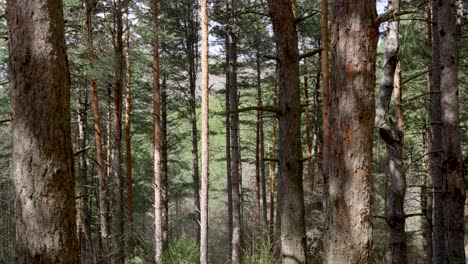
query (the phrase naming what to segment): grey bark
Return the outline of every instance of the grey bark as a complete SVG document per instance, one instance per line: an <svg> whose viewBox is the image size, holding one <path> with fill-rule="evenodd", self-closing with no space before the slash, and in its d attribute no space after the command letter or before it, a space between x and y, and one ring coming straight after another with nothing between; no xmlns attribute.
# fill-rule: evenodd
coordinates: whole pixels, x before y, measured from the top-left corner
<svg viewBox="0 0 468 264"><path fill-rule="evenodd" d="M10 70L13 87L12 92L13 143L12 172L16 194L16 263L24 264L37 263L79 263L79 250L76 231L73 161L70 121L70 81L64 36L63 1L43 1L9 0L6 4L10 53Z"/></svg>
<svg viewBox="0 0 468 264"><path fill-rule="evenodd" d="M388 22L388 31L386 39L382 75L379 92L377 97L376 114L375 120L381 139L387 144L388 161L389 183L387 190L386 222L389 228L390 235L389 240L392 259L392 263L407 263L405 224L404 201L406 189L406 183L405 172L403 164L403 124L402 116L398 115L400 109L396 109L397 116L394 119L398 120L398 125L392 123L389 114L389 108L393 92L399 96L396 100L395 107L402 106L397 102L401 101L399 70L397 70L399 51L399 20ZM400 10L400 0L388 0L388 8L397 12Z"/></svg>

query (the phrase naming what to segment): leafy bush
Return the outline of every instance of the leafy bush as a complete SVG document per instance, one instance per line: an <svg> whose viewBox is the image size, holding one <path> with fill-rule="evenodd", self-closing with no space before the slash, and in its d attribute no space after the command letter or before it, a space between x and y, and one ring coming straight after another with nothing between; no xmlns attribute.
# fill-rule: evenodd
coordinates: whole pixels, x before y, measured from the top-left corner
<svg viewBox="0 0 468 264"><path fill-rule="evenodd" d="M184 234L177 240L173 242L169 246L167 251L163 254L162 259L162 264L189 264L198 263L199 257L197 246L192 239L191 239Z"/></svg>

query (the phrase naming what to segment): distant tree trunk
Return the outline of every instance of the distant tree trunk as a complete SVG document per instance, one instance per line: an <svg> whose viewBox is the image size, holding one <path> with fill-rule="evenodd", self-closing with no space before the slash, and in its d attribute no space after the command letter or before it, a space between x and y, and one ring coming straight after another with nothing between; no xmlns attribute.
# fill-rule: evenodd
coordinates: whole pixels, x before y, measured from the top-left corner
<svg viewBox="0 0 468 264"><path fill-rule="evenodd" d="M82 229L79 234L81 263L87 264L88 263L92 263L92 253L91 212L89 207L88 178L87 170L88 170L86 154L86 149L87 127L88 127L87 120L88 96L87 88L85 87L84 91L80 93L78 117L79 143L79 148L82 152L79 156L79 169L80 193L82 209L81 216Z"/></svg>
<svg viewBox="0 0 468 264"><path fill-rule="evenodd" d="M200 185L198 147L198 135L196 109L197 105L196 100L196 90L197 68L198 31L195 18L193 9L197 8L194 0L189 0L188 2L188 22L187 20L188 28L186 34L186 43L187 55L189 67L188 71L189 79L190 96L189 101L189 116L191 128L192 142L192 155L193 185L195 209L195 215L196 239L196 243L199 244L200 240Z"/></svg>
<svg viewBox="0 0 468 264"><path fill-rule="evenodd" d="M92 97L92 101L94 124L96 152L98 179L98 208L99 230L100 235L99 238L99 243L102 250L101 255L101 259L102 263L106 264L110 263L111 246L110 235L109 203L107 192L107 182L108 178L105 173L104 164L105 164L102 139L101 121L99 107L99 100L97 83L95 79L91 79ZM94 0L87 0L86 3L87 46L88 58L91 67L93 67L94 59L93 34L92 15L94 11Z"/></svg>
<svg viewBox="0 0 468 264"><path fill-rule="evenodd" d="M115 157L115 166L114 177L116 189L115 196L115 243L116 249L113 259L113 263L124 263L124 180L122 170L123 157L122 148L122 124L123 102L123 61L124 57L123 46L123 25L122 0L117 0L114 2L115 22L115 33L114 54L116 61L115 66L114 100L115 114L114 118L115 125L114 129Z"/></svg>
<svg viewBox="0 0 468 264"><path fill-rule="evenodd" d="M289 264L306 263L306 240L304 214L303 183L302 174L303 166L302 162L301 131L301 115L300 92L298 38L296 28L295 1L285 0L268 0L272 20L279 63L279 113L279 161L280 180L278 189L281 193L279 201L281 214L281 256L283 264Z"/></svg>
<svg viewBox="0 0 468 264"><path fill-rule="evenodd" d="M124 56L125 60L126 98L125 125L125 135L126 157L126 171L127 193L127 224L128 228L127 243L127 250L129 255L132 256L133 254L133 188L132 165L131 136L131 122L132 100L131 77L130 52L130 38L129 15L128 5L126 5L124 17L125 28L125 32L124 36L125 44Z"/></svg>
<svg viewBox="0 0 468 264"><path fill-rule="evenodd" d="M276 170L276 161L277 157L276 152L277 145L276 136L276 118L271 121L273 122L272 126L271 139L271 155L269 163L269 167L270 187L270 234L273 235L275 230L275 192Z"/></svg>
<svg viewBox="0 0 468 264"><path fill-rule="evenodd" d="M79 263L79 250L76 232L73 158L71 138L70 89L70 81L64 36L63 1L39 1L9 0L6 5L12 88L13 149L12 160L12 172L16 194L16 263L24 264L35 263Z"/></svg>
<svg viewBox="0 0 468 264"><path fill-rule="evenodd" d="M208 37L208 5L207 0L201 0L201 17L202 39L201 66L202 76L201 80L202 96L202 129L201 136L202 158L202 176L201 183L200 206L201 211L200 218L200 264L208 264L208 214L209 184L209 75L208 52L208 44L209 46Z"/></svg>
<svg viewBox="0 0 468 264"><path fill-rule="evenodd" d="M154 171L154 206L155 236L155 260L156 264L160 264L163 250L163 224L162 213L163 209L162 198L162 191L161 158L162 151L161 124L161 107L160 84L159 85L160 77L159 39L158 0L152 0L153 32L154 32L153 41L153 111L154 141L153 145Z"/></svg>
<svg viewBox="0 0 468 264"><path fill-rule="evenodd" d="M399 30L399 20L388 22L388 33L386 39L384 58L380 88L377 100L375 124L379 129L380 136L387 146L388 158L389 185L387 191L387 196L386 219L390 234L390 249L392 256L392 263L407 263L406 245L405 224L404 201L406 189L406 181L403 163L403 138L404 136L403 113L401 101L400 73L398 64L399 42L398 38ZM395 103L397 124L392 124L389 117L389 108L393 91L395 95L396 99ZM400 0L388 0L388 8L396 11L400 11Z"/></svg>
<svg viewBox="0 0 468 264"><path fill-rule="evenodd" d="M307 158L306 156L307 160L306 159L307 165L307 178L309 181L309 189L312 191L314 187L314 173L313 160L316 157L312 157L313 151L312 133L311 120L309 95L308 86L308 78L306 74L304 76L304 86L305 108L304 106L305 112L306 134L306 139L307 152L306 150Z"/></svg>
<svg viewBox="0 0 468 264"><path fill-rule="evenodd" d="M241 189L240 166L240 150L239 143L240 139L239 132L239 125L238 100L237 71L237 33L234 28L237 22L234 17L236 8L236 0L227 0L227 11L229 18L227 28L227 73L229 80L230 113L231 113L230 119L231 153L231 185L232 193L232 219L233 227L231 246L232 244L231 259L231 264L237 264L241 263L242 226L241 221L242 216L241 211Z"/></svg>
<svg viewBox="0 0 468 264"><path fill-rule="evenodd" d="M267 201L266 184L265 161L264 163L265 155L265 145L264 134L263 115L263 111L258 111L258 125L260 146L259 153L260 172L262 200L262 211L264 226L265 224L264 230L266 231L268 228L268 210ZM256 64L257 72L257 94L258 106L261 107L263 106L262 92L261 81L261 60L260 47L259 40L257 40Z"/></svg>
<svg viewBox="0 0 468 264"><path fill-rule="evenodd" d="M438 1L438 4L433 6L434 12L438 12L436 23L438 26L437 34L439 43L435 46L439 48L439 62L442 69L440 77L442 136L442 144L443 156L442 160L443 176L442 190L443 208L445 227L445 243L448 263L465 263L464 236L464 216L465 192L463 160L461 150L458 93L458 69L459 47L461 32L463 8L463 4L461 0L449 0L447 1Z"/></svg>
<svg viewBox="0 0 468 264"><path fill-rule="evenodd" d="M432 221L433 211L433 176L431 167L428 156L422 161L426 160L425 168L428 172L427 177L426 192L426 213L425 211L426 217L425 233L426 247L426 264L432 264L433 252L433 247L432 243L433 235ZM432 21L431 2L429 0L427 10L427 21L426 25L427 29L427 44L430 49L432 49ZM425 125L423 135L423 155L428 155L429 152L430 142L428 142L428 136L426 132L430 133L429 129ZM432 92L433 72L430 68L434 67L431 62L427 67L427 80L428 92ZM431 113L430 104L427 109L430 119Z"/></svg>
<svg viewBox="0 0 468 264"><path fill-rule="evenodd" d="M326 178L328 185L327 224L327 239L325 249L325 254L326 263L369 263L372 244L371 188L372 157L372 142L375 112L374 98L375 76L375 67L378 29L374 22L376 18L376 10L375 1L370 0L354 1L335 0L332 6L334 21L332 25L332 69L330 97L325 99L324 104L329 104L326 108L328 112L324 112L324 118L328 118L325 133L330 133L329 128L333 128L333 135L329 134L325 136L324 155Z"/></svg>
<svg viewBox="0 0 468 264"><path fill-rule="evenodd" d="M232 248L233 226L233 206L232 199L233 201L232 186L232 180L231 173L232 175L231 164L232 163L231 156L231 144L230 115L230 82L229 80L231 75L226 73L226 80L225 107L225 118L226 140L226 170L227 184L228 206L228 228L229 250L229 259L233 258L232 257ZM229 56L226 56L226 67L225 71L228 73L229 61ZM226 34L226 49L227 51L229 39Z"/></svg>
<svg viewBox="0 0 468 264"><path fill-rule="evenodd" d="M161 91L161 113L162 153L161 165L162 177L162 191L163 211L162 215L163 219L163 252L167 249L169 242L169 238L168 234L169 228L169 214L168 179L168 156L167 133L168 135L167 126L167 86L166 77L164 74L163 77Z"/></svg>
<svg viewBox="0 0 468 264"><path fill-rule="evenodd" d="M441 71L440 68L439 47L438 20L439 12L437 11L439 0L432 0L432 31L433 43L432 47L433 57L432 66L434 69L432 72L431 101L430 122L430 134L429 151L430 155L429 176L433 182L433 205L432 226L433 230L432 237L432 244L433 252L432 263L437 264L446 263L447 259L447 254L445 246L445 233L442 189L443 181L442 160L443 156L442 149L442 130L441 107L440 80Z"/></svg>

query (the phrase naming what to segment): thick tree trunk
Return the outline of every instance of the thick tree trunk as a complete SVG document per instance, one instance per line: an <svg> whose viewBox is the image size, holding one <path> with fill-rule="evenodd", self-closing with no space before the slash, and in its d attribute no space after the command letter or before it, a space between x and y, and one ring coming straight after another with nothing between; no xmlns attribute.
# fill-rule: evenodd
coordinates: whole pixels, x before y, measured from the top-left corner
<svg viewBox="0 0 468 264"><path fill-rule="evenodd" d="M442 69L440 77L442 136L442 143L443 157L442 159L443 177L442 189L443 209L445 225L445 243L448 263L465 263L464 238L464 216L465 192L463 160L461 150L459 119L458 86L458 67L459 47L462 17L459 13L463 13L463 4L461 0L449 0L447 1L439 1L433 8L438 13L436 23L439 27L435 34L438 34L439 62Z"/></svg>
<svg viewBox="0 0 468 264"><path fill-rule="evenodd" d="M442 131L441 108L440 79L441 72L440 68L439 51L439 47L438 20L439 12L437 11L439 0L432 0L432 21L433 43L432 47L433 55L432 67L434 68L432 76L431 97L430 126L430 134L429 151L430 155L429 176L433 182L433 203L432 228L433 226L432 243L433 252L432 263L437 264L446 263L447 255L445 248L445 232L443 206L443 196L442 189L443 181L442 160L443 156L442 149Z"/></svg>
<svg viewBox="0 0 468 264"><path fill-rule="evenodd" d="M115 16L115 33L114 54L116 61L115 66L114 100L115 114L114 119L115 125L114 129L115 159L114 177L116 189L115 192L115 230L115 252L113 255L113 263L124 263L124 180L122 170L123 157L122 148L122 125L123 103L123 61L124 57L123 48L123 25L122 0L116 0L114 8Z"/></svg>
<svg viewBox="0 0 468 264"><path fill-rule="evenodd" d="M208 31L208 5L207 0L201 0L201 17L202 39L201 65L202 77L201 81L202 95L202 127L201 136L202 158L202 172L200 202L200 260L200 264L208 264L208 214L209 184L209 75L208 52L209 40Z"/></svg>
<svg viewBox="0 0 468 264"><path fill-rule="evenodd" d="M152 0L152 15L154 32L153 43L153 121L154 131L153 154L154 162L153 166L154 172L154 212L155 234L155 260L156 264L160 264L163 250L163 224L162 213L163 209L162 198L162 191L161 158L162 151L161 118L161 107L160 84L159 85L160 77L159 39L158 0Z"/></svg>
<svg viewBox="0 0 468 264"><path fill-rule="evenodd" d="M92 263L92 248L91 225L91 212L89 207L88 180L88 176L87 172L88 168L86 157L87 153L86 150L87 126L88 128L87 120L88 92L86 86L84 90L81 94L80 92L78 119L79 141L79 148L82 152L79 156L79 173L81 205L81 220L80 218L82 228L79 233L81 263L87 264L88 263Z"/></svg>
<svg viewBox="0 0 468 264"><path fill-rule="evenodd" d="M328 105L329 112L323 117L328 119L329 128L333 128L333 135L325 136L324 156L328 183L327 239L325 249L325 255L326 263L369 263L372 243L371 189L372 153L372 141L375 111L374 97L375 77L375 65L378 29L374 22L376 15L375 0L354 1L335 0L332 7L334 18L332 25L332 70L330 96L330 101L323 101Z"/></svg>
<svg viewBox="0 0 468 264"><path fill-rule="evenodd" d="M378 127L380 136L387 146L388 158L389 185L387 191L387 195L386 220L389 228L390 236L389 240L392 257L392 263L407 263L406 245L405 224L404 201L406 189L406 181L403 163L403 112L401 102L400 73L398 65L399 39L398 41L399 27L399 20L389 22L385 48L381 82L376 107L376 127ZM392 95L392 91L395 95L396 99L395 103L397 124L395 125L390 122L389 113L389 107ZM400 10L400 0L388 0L388 7L396 12Z"/></svg>
<svg viewBox="0 0 468 264"><path fill-rule="evenodd" d="M234 17L234 13L236 6L236 0L227 0L227 11L230 17L229 18L227 28L227 73L229 80L230 113L231 113L230 119L231 153L231 172L232 206L232 239L231 243L232 247L231 256L231 264L237 264L241 263L241 245L242 241L241 210L241 192L240 163L240 151L239 142L240 138L239 133L239 125L238 100L237 73L237 36L234 30L235 24L237 23Z"/></svg>
<svg viewBox="0 0 468 264"><path fill-rule="evenodd" d="M130 256L134 255L133 254L133 188L132 165L131 133L131 122L132 100L131 77L130 52L130 38L129 15L128 5L127 4L124 16L125 30L124 38L125 42L125 48L124 52L125 62L126 96L125 127L125 135L126 157L126 173L127 195L127 224L128 228L127 233L127 251Z"/></svg>
<svg viewBox="0 0 468 264"><path fill-rule="evenodd" d="M13 143L12 170L16 194L16 263L24 264L35 263L79 263L79 250L76 232L73 157L71 139L70 82L64 36L63 1L40 1L8 0L6 6L7 14L11 78L13 86L12 93Z"/></svg>
<svg viewBox="0 0 468 264"><path fill-rule="evenodd" d="M280 174L278 191L281 192L279 201L281 214L281 256L283 264L289 264L306 263L306 240L304 214L303 183L302 174L303 166L302 161L301 134L301 115L299 69L299 54L294 1L286 0L268 0L272 20L279 63L279 113L279 170Z"/></svg>

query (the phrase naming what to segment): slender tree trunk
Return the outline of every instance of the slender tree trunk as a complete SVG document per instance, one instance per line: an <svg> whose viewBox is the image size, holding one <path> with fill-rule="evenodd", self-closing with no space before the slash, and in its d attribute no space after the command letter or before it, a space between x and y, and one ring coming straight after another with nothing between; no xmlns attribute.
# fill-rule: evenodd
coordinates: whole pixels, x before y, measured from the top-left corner
<svg viewBox="0 0 468 264"><path fill-rule="evenodd" d="M463 160L461 150L459 119L458 86L458 69L459 47L462 22L463 4L461 0L449 0L447 1L438 1L438 4L433 7L435 12L438 12L437 19L438 30L435 31L438 35L439 61L441 67L440 84L441 98L442 144L443 156L442 160L443 176L442 194L445 226L445 244L448 263L465 263L464 236L464 218L465 192Z"/></svg>
<svg viewBox="0 0 468 264"><path fill-rule="evenodd" d="M268 230L268 208L267 201L266 184L265 161L264 163L265 155L265 145L264 134L263 115L263 111L258 111L259 118L258 116L259 128L258 126L259 134L260 147L259 154L260 172L262 195L262 212L264 225L264 231ZM257 43L256 61L257 75L257 94L258 106L261 107L263 106L262 92L261 81L261 62L260 47ZM261 40L257 40L258 42Z"/></svg>
<svg viewBox="0 0 468 264"><path fill-rule="evenodd" d="M276 165L276 161L277 157L276 152L277 145L276 136L276 119L272 119L273 125L272 124L271 142L271 155L269 163L269 167L270 187L270 235L273 235L275 230L275 197Z"/></svg>
<svg viewBox="0 0 468 264"><path fill-rule="evenodd" d="M403 163L403 112L401 102L400 75L398 64L399 40L398 41L399 27L399 20L389 22L385 49L381 83L377 101L376 112L376 127L378 127L380 136L387 146L388 157L389 185L387 191L387 195L386 220L389 228L390 236L390 248L392 256L392 263L407 263L406 245L405 224L404 201L406 189L406 181ZM395 95L396 99L395 103L397 124L395 125L390 122L389 115L389 107L392 95L392 91ZM396 11L400 11L400 0L388 0L389 9Z"/></svg>
<svg viewBox="0 0 468 264"><path fill-rule="evenodd" d="M280 83L279 98L279 161L280 179L279 183L281 195L279 200L281 211L281 256L283 264L289 264L306 263L306 241L304 211L303 186L302 172L303 168L302 160L301 133L301 114L300 93L298 40L296 28L295 1L285 0L268 0L272 20L279 63L279 79Z"/></svg>
<svg viewBox="0 0 468 264"><path fill-rule="evenodd" d="M110 263L111 246L110 235L109 203L107 192L107 182L108 178L105 173L104 164L105 164L102 139L101 121L99 107L99 100L97 82L95 79L91 79L92 99L92 103L94 124L96 151L96 157L98 165L97 169L98 175L98 207L99 229L100 236L99 239L99 244L101 249L101 261L105 264ZM88 59L91 66L93 68L94 57L93 36L92 15L94 11L94 0L88 0L86 3L86 14L87 36L87 41Z"/></svg>
<svg viewBox="0 0 468 264"><path fill-rule="evenodd" d="M130 52L130 38L129 15L128 4L126 7L124 16L125 30L124 36L125 44L124 56L125 60L126 97L125 126L125 135L126 157L126 172L127 194L127 224L128 228L127 243L127 250L129 255L132 256L133 254L133 187L132 166L131 131L131 122L132 100L131 77Z"/></svg>
<svg viewBox="0 0 468 264"><path fill-rule="evenodd" d="M163 252L167 249L169 242L169 238L168 234L169 230L169 214L168 179L168 162L167 127L167 86L166 77L164 74L163 77L161 91L161 113L162 153L161 167L162 173L162 191L163 211L162 215L163 219Z"/></svg>
<svg viewBox="0 0 468 264"><path fill-rule="evenodd" d="M153 150L154 166L154 210L155 232L155 263L160 264L163 250L163 224L162 213L163 209L162 198L162 191L161 158L162 151L161 124L161 107L160 84L159 85L160 77L159 39L158 0L152 0L152 9L154 34L153 41L153 114L154 136Z"/></svg>
<svg viewBox="0 0 468 264"><path fill-rule="evenodd" d="M189 108L189 115L191 127L192 143L192 153L193 185L195 209L195 215L196 239L197 246L199 245L200 239L200 185L198 147L198 135L196 111L197 104L196 101L196 90L197 68L198 31L194 15L196 13L194 0L188 0L187 3L188 7L187 20L188 28L186 34L186 41L187 55L189 67L188 71L190 91Z"/></svg>
<svg viewBox="0 0 468 264"><path fill-rule="evenodd" d="M372 157L372 142L375 112L374 96L375 78L375 68L378 28L374 24L376 17L376 10L375 1L368 0L358 1L335 0L332 5L333 15L335 20L332 24L332 74L330 94L329 101L323 101L327 106L324 118L328 118L325 129L333 128L333 135L325 135L324 157L326 174L326 178L328 182L327 225L327 239L325 249L325 255L326 263L369 263L372 244L371 188ZM332 132L327 129L326 133Z"/></svg>
<svg viewBox="0 0 468 264"><path fill-rule="evenodd" d="M8 0L6 6L7 13L11 79L13 84L12 95L13 142L12 171L16 194L16 256L15 263L25 264L34 263L79 263L79 250L76 232L76 224L72 143L71 141L70 82L64 35L63 1L40 1Z"/></svg>
<svg viewBox="0 0 468 264"><path fill-rule="evenodd" d="M92 253L91 220L91 212L89 207L88 182L88 176L87 171L88 169L86 157L87 153L86 152L87 125L88 92L86 86L83 92L80 94L78 119L79 141L79 148L82 152L79 156L79 164L81 207L81 217L82 229L79 234L80 238L80 249L81 263L87 264L88 263L92 263Z"/></svg>
<svg viewBox="0 0 468 264"><path fill-rule="evenodd" d="M432 263L437 264L446 263L447 259L447 255L445 245L445 232L443 206L443 196L442 189L443 181L442 160L443 156L442 149L442 130L441 107L440 80L441 70L440 71L439 47L438 20L439 12L437 11L439 0L432 0L432 21L433 43L432 47L433 55L432 67L435 68L432 72L431 100L430 123L430 131L431 137L429 147L430 157L429 174L433 181L433 205L432 228L433 226L432 243L433 252Z"/></svg>
<svg viewBox="0 0 468 264"><path fill-rule="evenodd" d="M309 98L308 83L308 78L306 74L304 77L304 90L305 102L306 106L304 107L305 111L306 134L307 158L306 163L307 161L307 177L309 181L309 189L312 191L314 187L314 172L313 161L314 157L312 157L313 152L311 119L310 108L309 104L310 104Z"/></svg>
<svg viewBox="0 0 468 264"><path fill-rule="evenodd" d="M201 135L202 157L202 176L201 183L200 206L201 211L200 218L200 264L208 264L208 214L209 184L209 75L208 52L209 39L208 32L208 5L207 0L201 0L201 17L202 39L201 65L202 75L202 82L201 86L202 90L202 130Z"/></svg>
<svg viewBox="0 0 468 264"><path fill-rule="evenodd" d="M115 67L114 100L115 114L114 118L115 126L114 136L115 148L115 167L114 176L116 188L115 199L115 242L116 250L113 256L113 263L124 263L124 180L122 170L123 157L122 148L122 124L123 102L123 61L124 57L123 46L123 25L122 0L116 0L114 8L115 16L115 33L114 54L116 61Z"/></svg>
<svg viewBox="0 0 468 264"><path fill-rule="evenodd" d="M240 139L239 132L239 125L238 100L237 73L237 36L234 28L237 22L234 16L234 12L236 9L236 0L227 0L227 13L229 14L229 18L227 28L227 54L228 68L227 75L229 75L229 87L230 107L231 117L230 115L231 156L231 167L232 211L232 218L233 228L231 245L232 243L231 260L231 264L237 264L241 263L242 226L241 221L242 216L241 211L241 189L240 166L240 150L239 143Z"/></svg>
<svg viewBox="0 0 468 264"><path fill-rule="evenodd" d="M232 163L231 156L231 146L230 113L230 75L231 74L226 74L226 78L225 109L225 113L226 145L226 175L227 179L228 211L228 223L229 255L229 259L233 258L232 257L232 253L233 247L232 248L233 228L233 206L232 199L233 201L232 184L232 180L231 173L232 175L231 164ZM226 67L225 71L228 73L229 63L229 56L226 56ZM226 36L226 51L228 48L228 36Z"/></svg>
<svg viewBox="0 0 468 264"><path fill-rule="evenodd" d="M430 169L430 162L427 156L422 162L426 161L424 167L428 171L427 175L426 194L426 223L425 227L426 253L426 264L432 264L433 252L433 247L432 243L433 235L432 221L433 211L433 176L432 171L434 171ZM427 29L427 44L430 49L432 49L432 22L431 1L429 1L427 8L427 21L426 25ZM430 137L430 130L425 125L423 129L423 155L427 155L430 143L430 141L428 145L428 133ZM432 63L428 63L427 70L427 82L428 92L432 91L433 74L431 68L433 67ZM430 103L427 108L427 112L431 114Z"/></svg>

